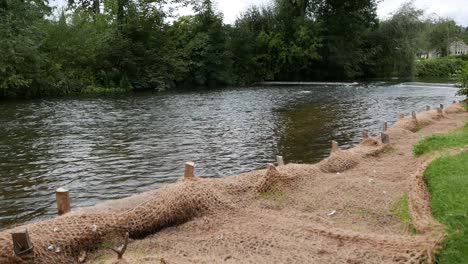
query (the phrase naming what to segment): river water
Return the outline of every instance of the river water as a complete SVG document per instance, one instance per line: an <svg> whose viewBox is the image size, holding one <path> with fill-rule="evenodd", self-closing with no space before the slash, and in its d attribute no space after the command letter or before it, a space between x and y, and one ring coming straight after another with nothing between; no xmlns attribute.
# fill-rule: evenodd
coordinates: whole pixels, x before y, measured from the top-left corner
<svg viewBox="0 0 468 264"><path fill-rule="evenodd" d="M59 187L69 188L73 207L89 206L104 200L120 198L159 187L164 183L173 182L183 174L184 162L190 160L196 162L196 175L208 177L222 177L265 167L267 163L273 162L276 155L283 155L286 162L316 162L329 154L330 140L337 140L344 148L359 143L362 129L368 128L371 134L380 133L383 121L395 122L400 112L408 114L413 110L422 111L426 105L436 106L449 103L459 98L455 97L456 88L419 85L393 85L380 83L351 86L301 86L259 87L163 94L139 94L122 97L67 99L49 99L0 102L0 229L13 225L56 215L55 190Z"/></svg>

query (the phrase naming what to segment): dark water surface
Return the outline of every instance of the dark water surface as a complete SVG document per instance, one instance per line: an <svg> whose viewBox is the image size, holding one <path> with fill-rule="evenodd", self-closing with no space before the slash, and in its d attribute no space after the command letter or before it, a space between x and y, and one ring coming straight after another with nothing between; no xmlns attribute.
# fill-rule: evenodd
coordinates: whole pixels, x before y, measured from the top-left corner
<svg viewBox="0 0 468 264"><path fill-rule="evenodd" d="M88 206L104 200L119 198L158 187L165 183L174 181L183 174L183 163L188 160L196 161L196 174L209 177L218 177L236 174L264 167L266 163L273 162L276 155L282 154L287 162L315 162L327 156L332 138L347 147L359 142L362 129L368 128L373 135L380 132L383 121L395 122L400 112L408 114L413 110L422 111L425 105L437 106L441 103L446 104L455 99L456 88L374 84L353 86L262 87L253 88L171 94L149 94L112 98L72 99L49 99L13 102L0 102L0 230L12 224L55 215L55 189L59 187L69 188L73 207Z"/></svg>

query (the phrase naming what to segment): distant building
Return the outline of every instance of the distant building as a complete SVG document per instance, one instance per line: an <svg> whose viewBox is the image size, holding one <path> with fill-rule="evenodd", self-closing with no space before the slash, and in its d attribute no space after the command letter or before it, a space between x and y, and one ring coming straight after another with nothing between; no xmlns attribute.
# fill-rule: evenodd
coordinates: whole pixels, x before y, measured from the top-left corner
<svg viewBox="0 0 468 264"><path fill-rule="evenodd" d="M421 53L418 55L419 57L424 59L435 58L441 57L441 53L438 51L434 49L435 50L433 50L426 52Z"/></svg>
<svg viewBox="0 0 468 264"><path fill-rule="evenodd" d="M461 55L468 54L468 45L466 44L461 40L457 40L452 42L449 47L449 51L450 55Z"/></svg>
<svg viewBox="0 0 468 264"><path fill-rule="evenodd" d="M457 40L452 42L451 42L449 46L449 55L464 55L468 54L468 45L466 44L461 40ZM442 57L442 53L438 50L435 49L417 54L419 58L425 59Z"/></svg>

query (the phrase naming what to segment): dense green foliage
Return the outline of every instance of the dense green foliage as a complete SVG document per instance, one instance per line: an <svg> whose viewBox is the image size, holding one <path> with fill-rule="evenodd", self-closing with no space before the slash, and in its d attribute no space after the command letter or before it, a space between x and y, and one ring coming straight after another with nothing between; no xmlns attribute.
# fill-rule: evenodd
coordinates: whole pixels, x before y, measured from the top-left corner
<svg viewBox="0 0 468 264"><path fill-rule="evenodd" d="M466 64L464 68L458 73L458 81L459 89L458 94L466 96L468 99L468 64Z"/></svg>
<svg viewBox="0 0 468 264"><path fill-rule="evenodd" d="M433 135L425 138L413 146L413 153L418 156L434 151L442 150L446 148L463 147L468 145L468 123L466 123L464 127L452 133L444 135Z"/></svg>
<svg viewBox="0 0 468 264"><path fill-rule="evenodd" d="M70 0L66 9L53 11L45 0L0 0L0 97L29 97L47 95L62 95L84 93L110 93L142 89L164 90L179 87L189 88L198 86L245 85L264 80L292 81L352 79L364 77L409 76L414 73L415 55L429 49L443 49L445 42L456 37L464 38L466 30L459 27L449 20L423 20L422 12L406 3L389 20L379 21L376 15L376 0L275 0L270 6L250 8L238 18L234 25L223 24L223 17L208 0ZM173 17L173 10L183 6L192 6L194 15ZM439 37L448 35L441 43Z"/></svg>
<svg viewBox="0 0 468 264"><path fill-rule="evenodd" d="M433 161L427 169L424 174L431 196L431 207L435 218L446 227L447 237L443 248L438 254L437 259L437 263L443 264L460 263L465 263L468 258L468 196L466 195L468 192L468 151L458 155L452 156L445 156ZM462 147L462 144L457 147Z"/></svg>
<svg viewBox="0 0 468 264"><path fill-rule="evenodd" d="M416 71L418 76L423 77L450 77L455 75L461 71L464 67L468 66L468 62L456 57L445 57L429 59L418 61L416 64Z"/></svg>

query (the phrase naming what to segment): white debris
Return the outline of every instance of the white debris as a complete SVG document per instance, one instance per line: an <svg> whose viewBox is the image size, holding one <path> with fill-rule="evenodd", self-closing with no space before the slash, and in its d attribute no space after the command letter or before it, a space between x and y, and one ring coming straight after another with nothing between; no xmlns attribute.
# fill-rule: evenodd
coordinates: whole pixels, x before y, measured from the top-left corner
<svg viewBox="0 0 468 264"><path fill-rule="evenodd" d="M56 227L52 230L55 232L59 232L60 230L60 229Z"/></svg>
<svg viewBox="0 0 468 264"><path fill-rule="evenodd" d="M58 246L57 245L55 252L56 253L60 253L61 251L60 247Z"/></svg>
<svg viewBox="0 0 468 264"><path fill-rule="evenodd" d="M328 216L332 216L336 214L337 213L336 210L331 211L333 212L328 213Z"/></svg>
<svg viewBox="0 0 468 264"><path fill-rule="evenodd" d="M49 245L47 249L50 251L54 250L55 246L53 245Z"/></svg>
<svg viewBox="0 0 468 264"><path fill-rule="evenodd" d="M93 232L96 232L97 231L97 227L94 223L91 228Z"/></svg>
<svg viewBox="0 0 468 264"><path fill-rule="evenodd" d="M337 175L340 175L340 172L337 172Z"/></svg>
<svg viewBox="0 0 468 264"><path fill-rule="evenodd" d="M383 190L383 194L386 194L388 192L384 191Z"/></svg>

